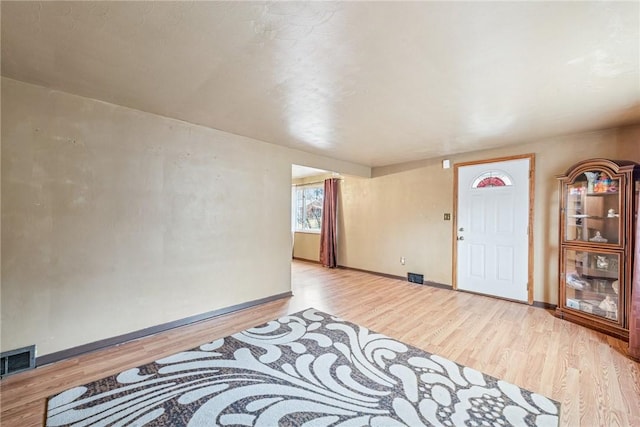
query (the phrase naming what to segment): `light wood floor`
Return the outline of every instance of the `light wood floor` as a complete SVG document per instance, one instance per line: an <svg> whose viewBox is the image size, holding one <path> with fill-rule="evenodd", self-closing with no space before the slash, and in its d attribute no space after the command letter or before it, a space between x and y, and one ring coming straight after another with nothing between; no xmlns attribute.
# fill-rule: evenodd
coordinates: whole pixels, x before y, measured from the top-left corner
<svg viewBox="0 0 640 427"><path fill-rule="evenodd" d="M311 307L333 314L428 351L547 396L562 403L561 426L640 426L640 365L625 357L625 343L618 340L556 318L548 310L486 297L416 285L354 271L325 269L315 264L295 261L292 266L293 297L142 339L12 376L0 381L0 423L3 427L43 425L46 397L72 387L86 383L244 329L290 313Z"/></svg>

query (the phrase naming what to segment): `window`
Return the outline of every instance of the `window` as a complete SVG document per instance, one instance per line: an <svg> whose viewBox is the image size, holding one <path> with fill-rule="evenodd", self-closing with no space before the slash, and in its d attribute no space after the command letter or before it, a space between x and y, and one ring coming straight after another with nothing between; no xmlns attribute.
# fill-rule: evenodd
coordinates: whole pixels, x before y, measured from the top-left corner
<svg viewBox="0 0 640 427"><path fill-rule="evenodd" d="M324 192L323 188L318 186L303 186L299 187L294 187L293 194L293 205L294 231L315 232L320 232L322 219L323 198Z"/></svg>
<svg viewBox="0 0 640 427"><path fill-rule="evenodd" d="M486 188L508 186L512 186L512 181L510 177L505 173L501 171L491 171L482 174L475 179L472 185L472 188Z"/></svg>

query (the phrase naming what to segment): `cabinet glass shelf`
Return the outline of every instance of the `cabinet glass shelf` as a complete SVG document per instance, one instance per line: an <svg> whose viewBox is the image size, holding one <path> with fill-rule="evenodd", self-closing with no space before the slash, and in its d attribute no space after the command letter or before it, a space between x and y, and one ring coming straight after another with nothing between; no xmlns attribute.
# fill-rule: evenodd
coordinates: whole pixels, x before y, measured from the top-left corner
<svg viewBox="0 0 640 427"><path fill-rule="evenodd" d="M619 254L604 253L566 249L564 255L565 264L563 270L565 275L564 280L566 286L564 306L567 308L587 313L617 322L620 318L619 309L621 305L620 292Z"/></svg>
<svg viewBox="0 0 640 427"><path fill-rule="evenodd" d="M582 174L572 183L567 185L565 205L565 240L598 243L618 244L620 240L621 229L620 222L620 183L618 179L613 179L605 173L600 171L589 171Z"/></svg>

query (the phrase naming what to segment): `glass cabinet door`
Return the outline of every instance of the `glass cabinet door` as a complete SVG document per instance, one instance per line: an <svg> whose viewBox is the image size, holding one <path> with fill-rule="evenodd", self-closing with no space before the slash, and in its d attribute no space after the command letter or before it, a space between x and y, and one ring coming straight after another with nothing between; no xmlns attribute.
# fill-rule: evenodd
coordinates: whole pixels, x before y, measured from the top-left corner
<svg viewBox="0 0 640 427"><path fill-rule="evenodd" d="M587 313L617 322L621 322L620 309L621 305L620 290L619 254L603 253L564 249L564 271L563 285L565 289L565 301L562 302L565 307Z"/></svg>
<svg viewBox="0 0 640 427"><path fill-rule="evenodd" d="M621 206L619 189L620 185L619 179L613 179L604 172L596 171L582 173L573 183L567 184L565 206L565 241L581 241L595 243L602 243L619 244L621 231L620 212Z"/></svg>

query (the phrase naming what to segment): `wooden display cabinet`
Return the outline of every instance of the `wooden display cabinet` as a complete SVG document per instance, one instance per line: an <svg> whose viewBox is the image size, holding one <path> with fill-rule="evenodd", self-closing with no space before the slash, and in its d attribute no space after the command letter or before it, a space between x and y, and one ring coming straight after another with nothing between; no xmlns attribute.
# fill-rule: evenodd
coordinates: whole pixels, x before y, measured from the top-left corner
<svg viewBox="0 0 640 427"><path fill-rule="evenodd" d="M623 339L629 340L629 317L632 285L635 199L640 172L640 166L635 162L594 159L580 162L571 167L565 175L559 176L561 200L560 213L560 273L558 306L556 310L557 316Z"/></svg>

